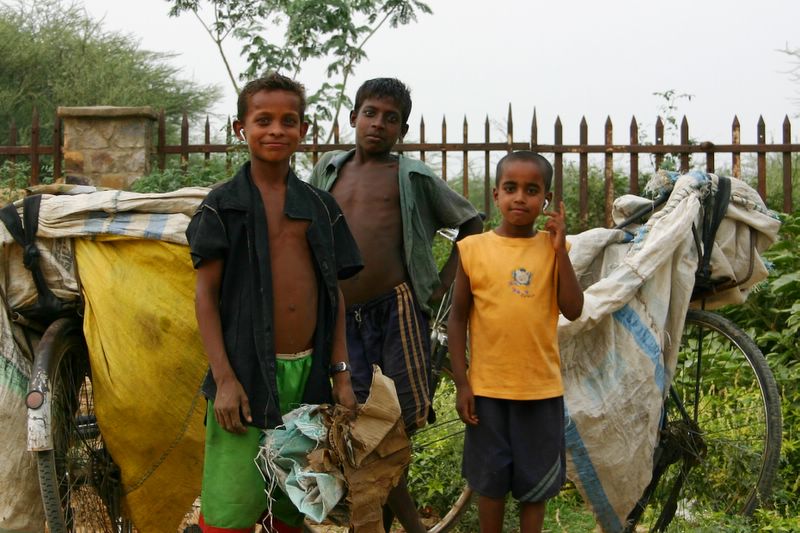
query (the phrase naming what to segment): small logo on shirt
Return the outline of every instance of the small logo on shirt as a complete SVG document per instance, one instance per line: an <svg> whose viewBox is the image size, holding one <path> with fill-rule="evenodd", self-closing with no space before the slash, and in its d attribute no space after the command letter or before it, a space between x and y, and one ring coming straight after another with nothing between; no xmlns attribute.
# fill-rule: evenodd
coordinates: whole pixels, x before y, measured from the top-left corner
<svg viewBox="0 0 800 533"><path fill-rule="evenodd" d="M512 271L512 278L509 282L512 292L524 297L532 297L533 295L529 290L529 286L531 281L532 273L524 268L518 268Z"/></svg>

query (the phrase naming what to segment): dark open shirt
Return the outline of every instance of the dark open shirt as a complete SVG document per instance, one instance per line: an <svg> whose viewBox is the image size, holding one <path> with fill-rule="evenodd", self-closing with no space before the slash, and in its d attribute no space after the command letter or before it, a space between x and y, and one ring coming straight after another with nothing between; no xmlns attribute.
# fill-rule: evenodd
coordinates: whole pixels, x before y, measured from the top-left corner
<svg viewBox="0 0 800 533"><path fill-rule="evenodd" d="M219 307L224 344L230 364L248 396L253 419L252 425L263 428L276 426L282 422L277 393L273 322L274 311L267 224L263 202L251 179L249 161L231 179L209 193L194 215L186 232L195 269L206 259L220 259L224 260ZM318 314L313 346L313 362L303 398L304 403L331 403L331 386L328 373L338 301L338 280L350 277L363 268L359 251L338 205L330 195L303 182L290 170L287 179L284 213L288 218L310 220L306 235L312 254L318 286ZM209 369L203 384L203 391L208 398L214 399L217 387Z"/></svg>

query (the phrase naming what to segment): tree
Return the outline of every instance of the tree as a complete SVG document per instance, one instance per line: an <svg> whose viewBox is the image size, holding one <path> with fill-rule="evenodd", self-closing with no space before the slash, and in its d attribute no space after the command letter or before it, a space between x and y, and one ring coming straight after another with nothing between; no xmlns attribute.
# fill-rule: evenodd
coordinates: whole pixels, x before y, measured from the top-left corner
<svg viewBox="0 0 800 533"><path fill-rule="evenodd" d="M792 63L791 67L787 72L788 75L791 81L795 83L800 83L800 47L792 48L787 44L783 49L777 50L789 58ZM796 98L795 102L800 104L800 98Z"/></svg>
<svg viewBox="0 0 800 533"><path fill-rule="evenodd" d="M219 97L220 91L217 87L199 85L179 78L179 69L167 62L175 55L142 50L134 37L104 30L101 23L91 19L81 7L58 0L38 0L34 2L21 1L13 5L0 3L0 127L2 132L13 120L19 127L21 138L25 138L30 128L33 107L40 112L42 143L51 143L53 117L57 106L89 106L94 105L149 106L166 111L177 124L183 111L197 118Z"/></svg>
<svg viewBox="0 0 800 533"><path fill-rule="evenodd" d="M345 93L348 80L357 65L366 58L365 46L381 27L388 23L390 28L416 21L417 13L431 13L431 7L419 0L205 0L166 0L171 3L170 16L176 16L189 12L193 13L215 43L228 72L234 90L238 93L239 87L223 48L223 42L230 37L241 43L241 55L246 57L248 66L238 79L249 79L267 71L278 71L294 77L299 76L304 65L310 60L321 60L327 62L327 76L333 81L324 83L308 96L309 115L320 122L337 120L342 105L353 105ZM210 8L213 20L205 20L201 13L204 4Z"/></svg>

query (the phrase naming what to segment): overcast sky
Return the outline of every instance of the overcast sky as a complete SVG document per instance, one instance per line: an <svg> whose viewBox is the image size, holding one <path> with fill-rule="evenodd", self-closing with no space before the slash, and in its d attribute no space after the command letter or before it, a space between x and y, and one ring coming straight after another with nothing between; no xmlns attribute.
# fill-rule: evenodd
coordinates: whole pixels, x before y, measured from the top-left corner
<svg viewBox="0 0 800 533"><path fill-rule="evenodd" d="M471 125L470 140L482 140L484 117L504 123L509 102L514 107L515 140L527 141L532 110L537 109L540 143L552 143L554 118L561 116L565 143L577 143L579 120L585 115L589 125L589 143L601 143L607 115L615 125L614 142L627 143L630 120L634 114L650 140L661 100L652 94L670 89L693 95L691 101L679 100L680 114L687 114L693 139L729 143L732 118L738 114L742 127L742 142L755 142L756 121L763 114L769 136L779 136L784 115L793 117L793 138L800 132L800 84L793 83L787 73L794 63L778 49L800 47L800 1L796 0L673 0L665 3L642 0L566 0L543 2L528 0L428 0L435 14L420 17L417 23L397 29L383 28L367 46L368 60L359 66L349 86L351 97L361 82L375 76L396 76L411 85L414 107L410 121L415 138L421 114L426 120L426 140L439 141L442 116L447 116L449 141L459 141L465 114ZM85 9L95 18L103 18L106 29L132 33L149 50L175 52L185 78L219 85L227 95L213 111L221 115L235 113L235 96L213 43L192 15L169 18L167 0L84 0ZM300 78L312 90L325 78L320 68L308 68ZM235 69L244 70L235 41L227 48Z"/></svg>

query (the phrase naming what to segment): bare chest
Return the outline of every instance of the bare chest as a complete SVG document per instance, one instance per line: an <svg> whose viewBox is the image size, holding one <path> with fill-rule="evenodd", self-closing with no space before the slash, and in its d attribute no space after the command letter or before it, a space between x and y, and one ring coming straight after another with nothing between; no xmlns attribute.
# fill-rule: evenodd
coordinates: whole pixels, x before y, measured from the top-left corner
<svg viewBox="0 0 800 533"><path fill-rule="evenodd" d="M331 192L339 204L351 226L379 222L383 224L390 222L400 223L400 193L397 175L397 167L373 169L361 169L357 172L345 167L334 186Z"/></svg>

